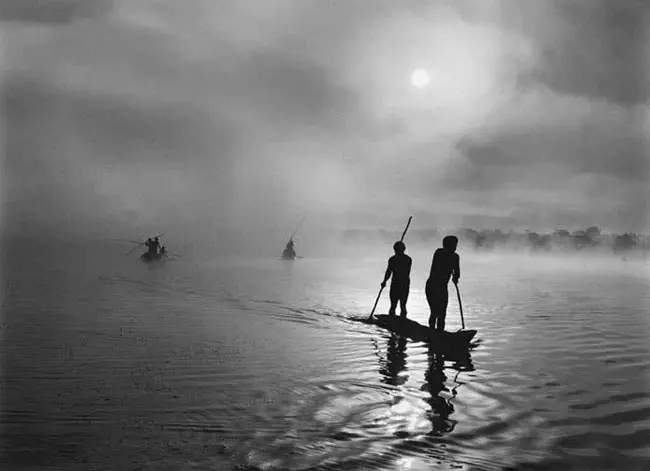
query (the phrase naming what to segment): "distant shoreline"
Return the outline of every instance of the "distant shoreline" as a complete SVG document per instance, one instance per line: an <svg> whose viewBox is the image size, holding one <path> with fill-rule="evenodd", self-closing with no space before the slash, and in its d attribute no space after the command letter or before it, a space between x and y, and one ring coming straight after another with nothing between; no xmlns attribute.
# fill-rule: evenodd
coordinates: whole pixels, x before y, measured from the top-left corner
<svg viewBox="0 0 650 471"><path fill-rule="evenodd" d="M603 232L594 225L586 230L579 230L571 232L564 230L558 230L548 233L540 233L532 231L520 231L510 230L506 232L496 229L479 229L462 228L453 230L432 229L411 229L407 237L408 243L413 246L438 242L447 234L454 234L462 241L464 245L479 250L518 249L531 249L537 251L604 251L616 253L626 253L639 251L645 254L650 248L650 236L646 234L634 233L615 233ZM363 229L348 229L341 232L339 236L342 243L346 245L373 242L391 243L400 237L400 232L365 228Z"/></svg>

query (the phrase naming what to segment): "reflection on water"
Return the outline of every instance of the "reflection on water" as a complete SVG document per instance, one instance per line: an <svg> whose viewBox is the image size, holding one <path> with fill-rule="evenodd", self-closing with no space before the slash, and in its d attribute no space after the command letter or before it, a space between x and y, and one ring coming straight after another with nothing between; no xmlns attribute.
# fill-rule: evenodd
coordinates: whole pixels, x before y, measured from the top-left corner
<svg viewBox="0 0 650 471"><path fill-rule="evenodd" d="M451 416L454 411L453 399L456 397L458 388L463 384L458 378L462 372L474 371L470 352L451 355L440 350L433 344L428 344L427 349L427 365L424 375L424 381L419 390L429 393L423 400L429 406L425 413L432 426L427 435L440 436L453 431L457 423ZM391 333L387 343L385 360L381 359L379 373L383 376L380 382L397 387L406 385L409 380L407 358L408 358L407 345L409 341L406 337ZM448 383L448 377L445 372L445 368L454 371L452 380ZM445 361L452 364L445 366Z"/></svg>
<svg viewBox="0 0 650 471"><path fill-rule="evenodd" d="M384 377L380 381L393 386L399 386L408 380L408 376L400 373L406 370L406 351L407 339L392 332L388 342L386 360L379 363L382 365L379 371Z"/></svg>
<svg viewBox="0 0 650 471"><path fill-rule="evenodd" d="M643 469L650 458L650 347L647 341L648 274L594 263L581 266L567 262L512 263L491 257L466 260L463 291L467 327L478 330L478 345L468 353L452 354L349 319L368 313L376 296L376 274L383 271L385 260L304 260L288 263L277 260L180 260L151 270L138 260L133 263L117 256L103 260L52 250L33 261L22 255L5 282L2 314L2 397L0 444L2 470L39 469L215 469L350 470L511 469ZM425 323L428 309L422 292L430 258L420 266L415 258L409 317ZM457 307L451 304L448 317L451 330L460 323ZM381 300L378 312L387 309L387 299Z"/></svg>
<svg viewBox="0 0 650 471"><path fill-rule="evenodd" d="M455 389L450 390L446 385L447 377L444 372L444 357L431 346L428 347L428 367L425 374L426 383L423 387L423 390L427 390L431 396L427 401L432 409L427 414L432 424L431 435L441 435L453 431L456 424L455 420L450 420L450 416L454 411L452 400L456 393ZM444 391L448 396L442 395Z"/></svg>

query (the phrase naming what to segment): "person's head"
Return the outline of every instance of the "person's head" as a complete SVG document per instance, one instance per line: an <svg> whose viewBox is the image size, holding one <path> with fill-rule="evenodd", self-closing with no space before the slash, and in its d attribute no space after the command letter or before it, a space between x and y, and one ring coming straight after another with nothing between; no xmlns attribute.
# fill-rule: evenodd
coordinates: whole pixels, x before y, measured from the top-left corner
<svg viewBox="0 0 650 471"><path fill-rule="evenodd" d="M398 254L404 253L406 248L404 243L400 241L398 241L393 245L394 251Z"/></svg>
<svg viewBox="0 0 650 471"><path fill-rule="evenodd" d="M155 237L155 241L158 242L159 240L159 238L157 237Z"/></svg>
<svg viewBox="0 0 650 471"><path fill-rule="evenodd" d="M444 237L442 242L443 248L448 250L455 251L457 247L458 243L458 239L456 236L450 235L445 237Z"/></svg>

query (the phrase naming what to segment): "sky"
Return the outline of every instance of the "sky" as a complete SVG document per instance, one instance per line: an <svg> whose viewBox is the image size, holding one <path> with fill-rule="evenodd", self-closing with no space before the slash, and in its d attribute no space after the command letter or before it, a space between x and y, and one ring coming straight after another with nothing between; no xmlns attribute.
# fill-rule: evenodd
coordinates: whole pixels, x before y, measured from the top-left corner
<svg viewBox="0 0 650 471"><path fill-rule="evenodd" d="M304 238L315 240L336 229L367 226L399 231L410 214L419 226L553 229L599 226L612 231L649 231L648 166L650 147L650 7L642 0L584 0L562 1L481 0L402 1L382 0L236 0L11 0L0 3L2 58L0 69L4 129L2 185L3 230L15 233L76 234L86 236L140 237L158 231L198 239L281 243L305 215ZM420 88L411 82L414 70L425 70L428 83Z"/></svg>

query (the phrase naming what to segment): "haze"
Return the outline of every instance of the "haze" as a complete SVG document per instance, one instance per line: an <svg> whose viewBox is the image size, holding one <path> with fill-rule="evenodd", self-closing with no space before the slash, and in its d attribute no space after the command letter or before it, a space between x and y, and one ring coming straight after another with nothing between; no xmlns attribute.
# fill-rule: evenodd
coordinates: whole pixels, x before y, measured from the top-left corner
<svg viewBox="0 0 650 471"><path fill-rule="evenodd" d="M25 236L36 234L65 237L139 237L159 232L199 244L254 246L278 252L303 214L307 217L301 238L315 246L350 226L399 230L412 213L417 227L463 226L550 230L559 225L584 228L594 225L618 232L648 230L648 141L650 134L648 4L639 0L528 1L305 1L127 0L111 2L14 0L2 3L2 92L4 113L3 232ZM422 69L428 76L415 87L412 75Z"/></svg>

